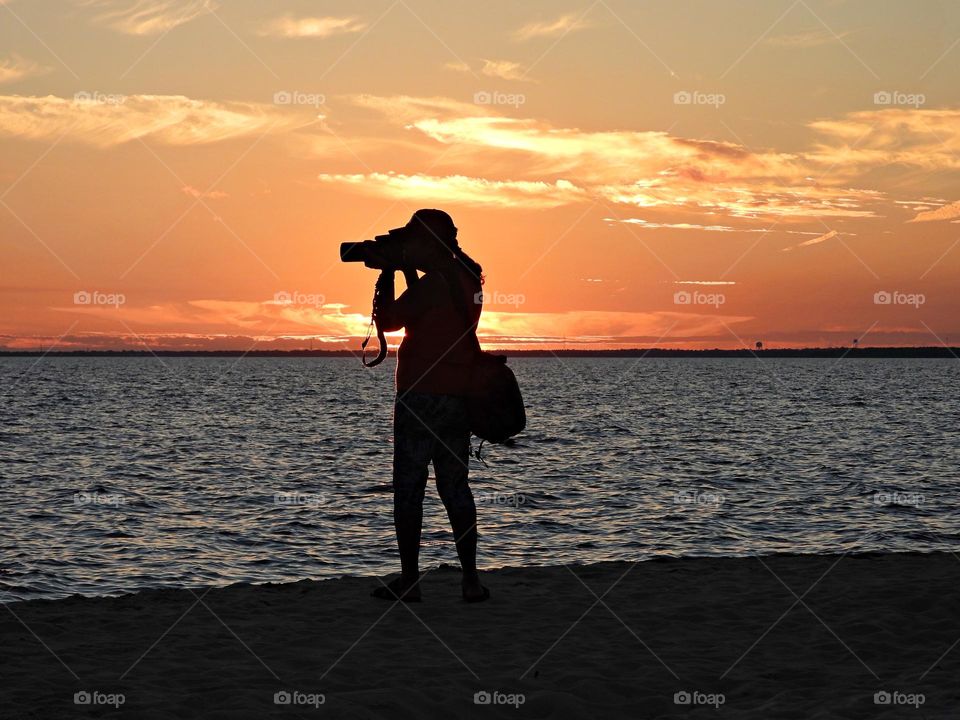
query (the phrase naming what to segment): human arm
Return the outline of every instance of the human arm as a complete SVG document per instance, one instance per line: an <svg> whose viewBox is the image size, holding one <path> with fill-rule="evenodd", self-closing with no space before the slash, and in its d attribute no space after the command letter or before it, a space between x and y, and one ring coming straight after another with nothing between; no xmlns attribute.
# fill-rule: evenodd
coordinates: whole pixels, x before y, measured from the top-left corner
<svg viewBox="0 0 960 720"><path fill-rule="evenodd" d="M392 332L407 326L411 321L428 311L433 304L431 297L431 283L425 278L419 278L415 270L403 269L407 284L407 288L400 296L395 298L395 286L394 273L385 270L383 284L378 294L376 312L380 327L386 332Z"/></svg>

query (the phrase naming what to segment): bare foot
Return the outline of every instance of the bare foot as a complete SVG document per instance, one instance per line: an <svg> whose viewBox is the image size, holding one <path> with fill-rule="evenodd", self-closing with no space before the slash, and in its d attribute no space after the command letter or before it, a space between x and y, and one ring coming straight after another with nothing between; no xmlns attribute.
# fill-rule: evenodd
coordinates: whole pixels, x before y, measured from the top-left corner
<svg viewBox="0 0 960 720"><path fill-rule="evenodd" d="M419 584L419 576L413 579L405 578L401 576L393 580L374 589L371 595L377 598L395 601L400 600L407 602L421 602L421 590Z"/></svg>
<svg viewBox="0 0 960 720"><path fill-rule="evenodd" d="M471 574L465 574L461 583L463 600L470 603L481 602L487 600L490 596L489 590L480 583L479 575L476 572Z"/></svg>

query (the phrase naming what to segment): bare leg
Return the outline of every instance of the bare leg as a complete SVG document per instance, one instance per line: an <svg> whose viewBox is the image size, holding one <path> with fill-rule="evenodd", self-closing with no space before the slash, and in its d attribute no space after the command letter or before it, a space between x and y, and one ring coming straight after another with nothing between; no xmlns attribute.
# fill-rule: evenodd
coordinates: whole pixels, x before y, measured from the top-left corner
<svg viewBox="0 0 960 720"><path fill-rule="evenodd" d="M476 565L477 543L478 536L476 506L468 482L469 432L458 432L444 435L436 444L433 460L438 490L447 512L463 574L462 586L465 599L480 599L485 592L480 583Z"/></svg>
<svg viewBox="0 0 960 720"><path fill-rule="evenodd" d="M393 488L394 494L394 521L402 572L402 585L405 589L415 584L419 579L418 561L422 530L422 506L428 473L428 466L434 443L434 439L410 409L399 401L395 409L394 426ZM410 592L419 598L419 588Z"/></svg>

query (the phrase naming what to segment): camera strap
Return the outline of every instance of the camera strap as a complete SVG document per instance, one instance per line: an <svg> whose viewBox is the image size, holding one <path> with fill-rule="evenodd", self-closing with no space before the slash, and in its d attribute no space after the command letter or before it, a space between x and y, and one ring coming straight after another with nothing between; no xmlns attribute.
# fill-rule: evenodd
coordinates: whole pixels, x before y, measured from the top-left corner
<svg viewBox="0 0 960 720"><path fill-rule="evenodd" d="M380 275L376 281L371 312L371 320L365 337L361 345L361 363L367 367L374 367L380 364L385 358L387 354L387 344L385 335L380 325L377 313L379 301L387 283L392 281L392 272L389 276L385 270ZM379 347L378 354L368 362L366 358L366 349L375 326Z"/></svg>

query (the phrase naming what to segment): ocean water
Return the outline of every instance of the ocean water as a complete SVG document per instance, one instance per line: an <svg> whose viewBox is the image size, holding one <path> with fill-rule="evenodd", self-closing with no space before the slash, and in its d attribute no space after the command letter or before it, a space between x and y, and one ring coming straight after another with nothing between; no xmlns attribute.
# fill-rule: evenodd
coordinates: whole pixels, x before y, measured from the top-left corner
<svg viewBox="0 0 960 720"><path fill-rule="evenodd" d="M960 405L956 400L960 363L954 360L808 359L544 359L510 359L528 401L528 428L513 447L484 447L486 466L472 459L471 483L478 500L481 567L575 563L670 556L952 550L960 540L957 494ZM4 402L0 407L0 600L123 593L143 588L382 574L396 569L390 486L393 363L369 371L351 358L59 358L0 358ZM431 480L426 499L422 567L457 561L445 515Z"/></svg>

